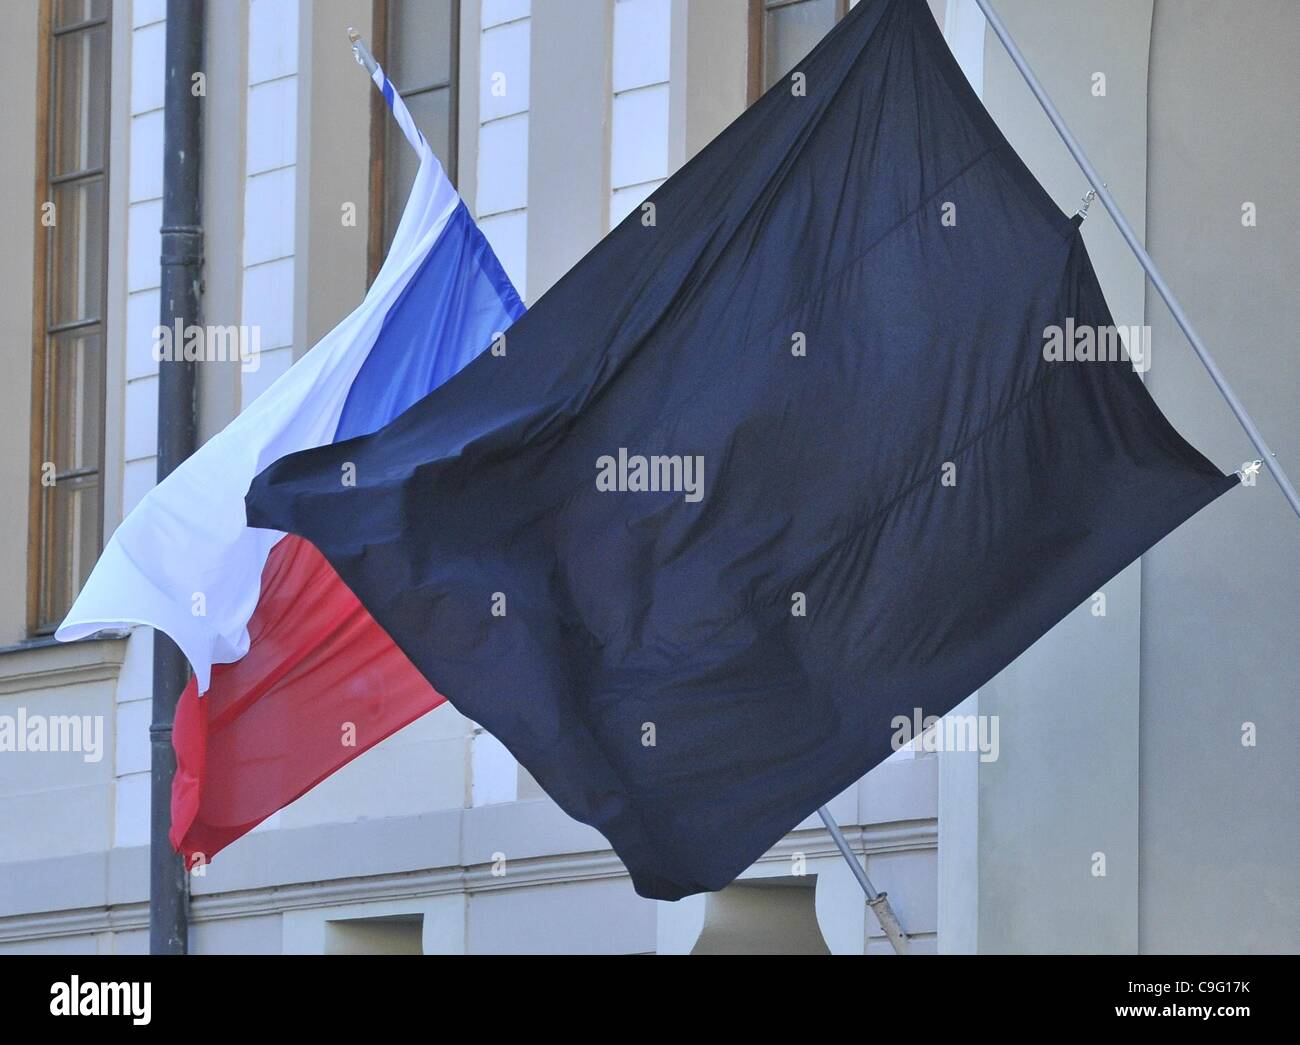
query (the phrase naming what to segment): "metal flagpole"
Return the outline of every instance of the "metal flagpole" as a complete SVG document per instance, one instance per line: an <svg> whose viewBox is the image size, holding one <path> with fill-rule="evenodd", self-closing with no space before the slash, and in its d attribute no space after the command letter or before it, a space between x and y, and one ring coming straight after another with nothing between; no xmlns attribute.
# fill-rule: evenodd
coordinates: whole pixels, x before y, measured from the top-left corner
<svg viewBox="0 0 1300 1045"><path fill-rule="evenodd" d="M367 73L373 76L378 68L377 62L358 32L353 27L349 27L347 31L354 55L357 61L366 69Z"/></svg>
<svg viewBox="0 0 1300 1045"><path fill-rule="evenodd" d="M871 882L864 867L852 851L843 833L827 806L818 807L818 813L841 854L850 867L865 895L867 904L872 910L895 951L900 954L908 954L908 939L890 905L886 893L877 892Z"/></svg>
<svg viewBox="0 0 1300 1045"><path fill-rule="evenodd" d="M1284 496L1296 514L1300 518L1300 497L1250 416L1217 366L1186 313L1143 246L1106 185L1084 152L988 0L975 0L985 17L1107 210L1209 374L1277 482Z"/></svg>

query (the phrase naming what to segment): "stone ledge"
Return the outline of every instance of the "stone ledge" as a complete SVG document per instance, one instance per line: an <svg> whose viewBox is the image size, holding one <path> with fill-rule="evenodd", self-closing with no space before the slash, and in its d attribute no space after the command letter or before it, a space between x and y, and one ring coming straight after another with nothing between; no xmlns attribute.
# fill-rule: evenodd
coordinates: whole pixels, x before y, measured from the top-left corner
<svg viewBox="0 0 1300 1045"><path fill-rule="evenodd" d="M59 642L51 637L36 639L0 648L0 696L99 681L115 680L121 672L129 632L100 632L87 639L69 643Z"/></svg>
<svg viewBox="0 0 1300 1045"><path fill-rule="evenodd" d="M626 876L626 870L594 830L569 819L548 798L483 807L436 811L416 816L254 832L217 859L205 878L193 879L193 921L381 898L479 892ZM147 847L137 846L72 856L0 864L0 942L45 934L63 922L67 932L85 932L88 924L108 929L114 912L139 912L147 900ZM854 850L864 855L930 848L937 842L934 819L868 825L842 824ZM761 858L756 867L787 863L795 850L817 857L836 854L831 838L819 825L795 829ZM491 837L507 840L510 874L503 878L491 875Z"/></svg>

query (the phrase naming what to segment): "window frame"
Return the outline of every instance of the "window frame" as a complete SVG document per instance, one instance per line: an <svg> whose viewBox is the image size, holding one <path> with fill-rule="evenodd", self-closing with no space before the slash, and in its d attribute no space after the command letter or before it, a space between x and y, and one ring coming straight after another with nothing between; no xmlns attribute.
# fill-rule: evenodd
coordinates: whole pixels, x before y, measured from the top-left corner
<svg viewBox="0 0 1300 1045"><path fill-rule="evenodd" d="M102 165L55 175L56 133L53 109L57 102L55 53L62 37L104 26L105 68L111 81L113 3L106 0L104 15L55 27L55 0L40 0L37 18L36 151L33 262L31 405L28 512L26 630L33 639L50 635L61 621L42 619L43 595L53 582L47 568L49 543L53 535L51 499L41 481L44 464L51 459L52 427L56 419L48 379L54 337L78 330L98 330L102 357L98 372L98 388L91 393L98 397L98 455L93 467L78 469L63 479L92 474L98 477L99 511L96 519L95 546L102 552L107 491L105 487L107 382L107 295L109 255L111 110L105 112ZM91 183L96 178L102 185L103 224L99 316L65 323L50 321L56 282L51 269L57 259L51 245L58 225L45 226L42 221L43 206L54 199L55 190L62 185ZM56 615L66 611L55 607Z"/></svg>
<svg viewBox="0 0 1300 1045"><path fill-rule="evenodd" d="M804 0L749 0L748 20L747 95L746 105L752 105L765 92L764 77L766 50L766 14L771 10L798 4ZM850 0L835 0L835 24L839 23L847 14L850 7Z"/></svg>
<svg viewBox="0 0 1300 1045"><path fill-rule="evenodd" d="M400 134L379 91L373 91L370 103L370 152L367 251L367 285L372 284L383 262L385 253L384 241L388 215L386 156L392 136ZM445 87L449 90L448 153L444 169L452 185L458 186L459 145L461 0L450 0L450 50L447 83L437 82L419 87L419 93ZM391 21L389 0L373 0L371 52L387 74L389 31Z"/></svg>

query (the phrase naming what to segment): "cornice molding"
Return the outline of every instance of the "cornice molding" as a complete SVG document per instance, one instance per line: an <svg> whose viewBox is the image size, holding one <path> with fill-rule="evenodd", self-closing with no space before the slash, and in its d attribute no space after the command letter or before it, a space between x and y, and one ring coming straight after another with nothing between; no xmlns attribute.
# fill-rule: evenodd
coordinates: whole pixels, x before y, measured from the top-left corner
<svg viewBox="0 0 1300 1045"><path fill-rule="evenodd" d="M0 648L0 695L9 695L100 681L115 680L120 673L126 650L127 632L113 632L69 644L45 639Z"/></svg>
<svg viewBox="0 0 1300 1045"><path fill-rule="evenodd" d="M191 925L305 909L498 891L561 884L572 884L626 877L626 870L611 850L557 854L509 862L505 875L493 875L490 864L435 868L417 871L324 880L195 896L191 902ZM148 926L148 903L134 902L107 907L36 913L0 918L0 942L12 942L144 929ZM937 821L932 819L846 828L852 850L862 855L937 847ZM802 853L811 858L836 854L834 843L823 828L791 832L761 858L759 863L787 863L794 852Z"/></svg>

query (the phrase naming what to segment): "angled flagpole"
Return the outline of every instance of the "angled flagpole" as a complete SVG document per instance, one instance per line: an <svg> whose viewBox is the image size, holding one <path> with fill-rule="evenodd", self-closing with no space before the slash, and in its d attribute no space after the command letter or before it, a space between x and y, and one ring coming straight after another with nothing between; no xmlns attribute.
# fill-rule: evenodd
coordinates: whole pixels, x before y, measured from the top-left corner
<svg viewBox="0 0 1300 1045"><path fill-rule="evenodd" d="M1296 514L1300 517L1300 497L1247 411L1222 374L1180 303L1136 235L1113 196L1039 81L1022 53L988 0L975 0L985 17L1107 210L1209 374L1277 482L1284 496ZM1253 466L1245 465L1242 473L1249 472Z"/></svg>
<svg viewBox="0 0 1300 1045"><path fill-rule="evenodd" d="M908 939L890 905L886 893L876 892L862 863L860 863L827 806L823 805L817 811L843 858L847 862L866 897L867 904L872 910L896 953L908 954Z"/></svg>
<svg viewBox="0 0 1300 1045"><path fill-rule="evenodd" d="M358 64L364 67L372 80L381 92L395 119L408 141L419 154L422 150L425 141L405 103L354 27L349 27L347 31L353 54Z"/></svg>

